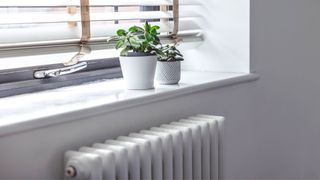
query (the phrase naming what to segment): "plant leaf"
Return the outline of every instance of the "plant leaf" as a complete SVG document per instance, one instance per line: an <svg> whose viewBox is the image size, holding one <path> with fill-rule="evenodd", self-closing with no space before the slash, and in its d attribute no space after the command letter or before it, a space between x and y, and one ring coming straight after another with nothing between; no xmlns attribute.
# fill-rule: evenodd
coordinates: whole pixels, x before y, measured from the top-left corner
<svg viewBox="0 0 320 180"><path fill-rule="evenodd" d="M124 48L120 53L121 56L127 56L128 55L128 51L131 50L127 47L128 48Z"/></svg>
<svg viewBox="0 0 320 180"><path fill-rule="evenodd" d="M134 38L136 37L132 37L128 39L131 45L135 48L139 48L140 47L140 43L139 43L138 39Z"/></svg>
<svg viewBox="0 0 320 180"><path fill-rule="evenodd" d="M126 36L127 33L126 32L124 29L121 29L117 30L117 35L120 36Z"/></svg>
<svg viewBox="0 0 320 180"><path fill-rule="evenodd" d="M130 27L127 31L123 29L118 29L116 33L116 36L112 37L112 39L116 40L116 44L115 48L118 49L122 49L121 54L121 55L125 55L129 52L127 51L142 52L151 53L156 54L165 58L169 57L169 53L160 48L162 48L161 42L158 36L157 30L161 28L158 26L153 26L146 21L143 27L135 26Z"/></svg>
<svg viewBox="0 0 320 180"><path fill-rule="evenodd" d="M157 30L161 28L158 26L152 26L150 30L150 33L153 35L157 35Z"/></svg>
<svg viewBox="0 0 320 180"><path fill-rule="evenodd" d="M138 30L137 26L133 26L128 29L128 31L132 33L138 32Z"/></svg>
<svg viewBox="0 0 320 180"><path fill-rule="evenodd" d="M125 44L123 40L119 40L116 44L115 48L117 49L122 48L124 44Z"/></svg>
<svg viewBox="0 0 320 180"><path fill-rule="evenodd" d="M144 30L147 32L150 32L150 26L148 22L149 21L146 21L144 26Z"/></svg>

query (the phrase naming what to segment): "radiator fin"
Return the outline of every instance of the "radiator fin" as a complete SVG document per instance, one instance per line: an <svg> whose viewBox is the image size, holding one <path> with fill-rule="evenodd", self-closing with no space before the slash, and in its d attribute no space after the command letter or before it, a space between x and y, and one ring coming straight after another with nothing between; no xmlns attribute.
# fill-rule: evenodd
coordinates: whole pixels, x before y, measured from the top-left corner
<svg viewBox="0 0 320 180"><path fill-rule="evenodd" d="M136 143L138 146L139 144L140 152L140 160L141 166L140 170L141 174L141 180L149 180L152 178L151 167L151 143L148 141L144 139L132 137L121 136L117 138L117 139L121 141Z"/></svg>
<svg viewBox="0 0 320 180"><path fill-rule="evenodd" d="M173 144L172 135L168 134L161 133L153 131L147 130L143 130L139 133L151 135L155 136L160 137L163 143L162 151L163 155L163 178L167 180L173 180Z"/></svg>
<svg viewBox="0 0 320 180"><path fill-rule="evenodd" d="M148 130L142 130L136 133L131 133L127 136L118 136L115 140L109 139L102 143L96 143L89 147L82 147L77 151L66 151L64 158L64 166L65 172L64 179L69 180L168 180L215 180L222 179L222 158L223 148L222 141L224 121L225 117L201 114L167 124L163 124L158 127L153 127Z"/></svg>
<svg viewBox="0 0 320 180"><path fill-rule="evenodd" d="M182 127L185 127L190 129L192 133L192 140L191 138L192 144L192 150L193 148L192 157L193 166L192 170L193 174L193 179L195 180L202 179L202 158L201 160L202 152L201 133L200 127L199 126L195 126L191 124L180 122L173 122L170 124Z"/></svg>
<svg viewBox="0 0 320 180"><path fill-rule="evenodd" d="M210 179L210 138L210 134L209 123L200 121L193 120L189 120L183 119L184 120L180 120L180 122L189 123L196 126L199 126L201 131L201 148L202 146L201 153L202 171L202 180L206 180Z"/></svg>
<svg viewBox="0 0 320 180"><path fill-rule="evenodd" d="M163 147L161 138L157 136L147 135L149 134L136 133L132 133L128 136L139 138L141 138L150 141L151 145L151 154L152 172L152 179L155 180L162 180L163 178L163 160L162 147Z"/></svg>

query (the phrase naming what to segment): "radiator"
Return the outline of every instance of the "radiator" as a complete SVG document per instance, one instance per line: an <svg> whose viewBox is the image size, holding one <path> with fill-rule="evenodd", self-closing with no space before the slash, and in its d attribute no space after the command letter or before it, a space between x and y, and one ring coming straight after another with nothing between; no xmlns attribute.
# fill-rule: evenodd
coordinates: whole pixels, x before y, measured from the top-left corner
<svg viewBox="0 0 320 180"><path fill-rule="evenodd" d="M219 116L205 115L198 115L183 119L156 127L151 128L148 130L142 130L137 133L132 133L127 136L121 136L114 139L107 140L103 143L96 143L89 147L82 147L77 151L66 151L64 158L64 179L69 180L167 180L195 180L222 179L222 159L222 137L224 118Z"/></svg>

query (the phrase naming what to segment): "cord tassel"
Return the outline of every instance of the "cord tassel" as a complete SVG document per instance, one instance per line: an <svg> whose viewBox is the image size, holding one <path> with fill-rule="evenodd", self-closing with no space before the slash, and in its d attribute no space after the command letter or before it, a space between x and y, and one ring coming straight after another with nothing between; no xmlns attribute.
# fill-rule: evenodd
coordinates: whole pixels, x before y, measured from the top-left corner
<svg viewBox="0 0 320 180"><path fill-rule="evenodd" d="M80 49L78 53L73 56L70 60L63 63L65 67L66 66L69 66L77 64L86 54L90 54L91 52L91 50L89 46L88 47L88 42L91 36L90 27L90 9L89 0L81 0L81 4L80 8L81 18L82 32L80 41Z"/></svg>

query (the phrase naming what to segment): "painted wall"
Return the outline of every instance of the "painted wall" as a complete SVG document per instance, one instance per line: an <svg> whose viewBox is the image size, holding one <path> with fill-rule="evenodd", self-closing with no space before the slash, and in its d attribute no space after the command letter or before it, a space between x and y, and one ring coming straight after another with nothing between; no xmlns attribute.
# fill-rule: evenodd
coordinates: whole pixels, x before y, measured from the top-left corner
<svg viewBox="0 0 320 180"><path fill-rule="evenodd" d="M192 7L193 11L195 11L200 15L197 19L198 25L202 28L204 36L204 42L195 48L190 49L190 46L184 53L186 59L183 65L183 69L190 70L214 71L219 72L249 72L250 70L249 66L250 62L250 0L199 0L202 2L202 6Z"/></svg>
<svg viewBox="0 0 320 180"><path fill-rule="evenodd" d="M78 148L82 145L88 145L98 141L157 125L197 113L208 113L226 116L225 157L225 179L319 179L320 153L320 119L320 93L319 69L320 65L319 49L320 45L320 1L316 0L251 0L251 59L252 69L261 75L261 79L257 81L221 88L168 100L143 106L106 114L92 118L16 134L0 138L0 180L9 177L28 179L38 179L59 178L62 173L62 155L65 150Z"/></svg>
<svg viewBox="0 0 320 180"><path fill-rule="evenodd" d="M319 94L320 90L319 70L320 64L320 38L319 34L320 30L320 0L252 0L251 29L251 53L252 69L262 75L257 85L256 92L258 96L253 96L258 103L258 109L252 112L251 122L256 124L254 129L257 142L255 150L251 156L251 159L255 159L257 167L250 172L249 169L243 171L258 177L284 179L284 178L309 179L320 179L320 145L319 141L320 137L320 98ZM229 175L235 177L237 173Z"/></svg>

